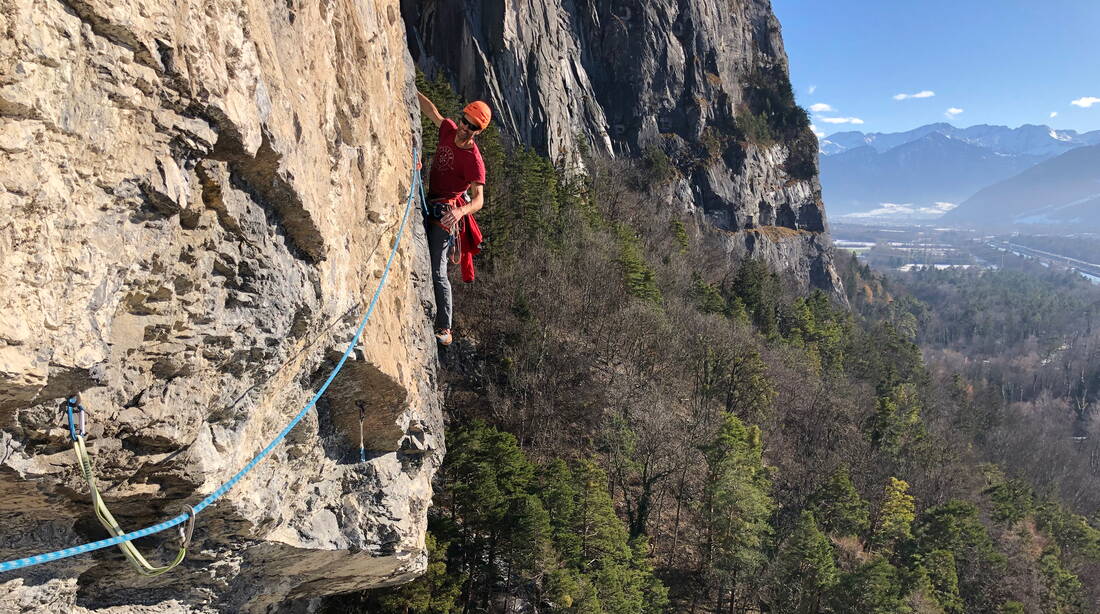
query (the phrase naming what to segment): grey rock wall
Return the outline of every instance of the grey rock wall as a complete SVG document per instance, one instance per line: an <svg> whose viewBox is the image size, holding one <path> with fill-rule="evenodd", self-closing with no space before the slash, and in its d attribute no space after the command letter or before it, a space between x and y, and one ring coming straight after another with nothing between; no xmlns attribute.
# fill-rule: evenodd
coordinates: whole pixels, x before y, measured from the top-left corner
<svg viewBox="0 0 1100 614"><path fill-rule="evenodd" d="M268 443L316 390L349 340L382 271L410 186L412 144L418 139L410 62L397 0L307 2L92 0L0 0L0 444L0 561L106 538L95 520L57 409L64 396L80 391L91 413L89 443L104 495L121 524L132 530L168 519L216 489ZM111 549L0 575L0 612L264 612L303 607L294 600L406 581L422 571L430 481L443 453L440 406L435 385L435 346L423 306L430 303L424 235L415 210L389 281L359 348L331 391L270 457L197 520L193 550L181 568L158 578L141 578ZM174 553L174 531L138 542L155 562ZM359 461L359 410L363 410L368 461Z"/></svg>

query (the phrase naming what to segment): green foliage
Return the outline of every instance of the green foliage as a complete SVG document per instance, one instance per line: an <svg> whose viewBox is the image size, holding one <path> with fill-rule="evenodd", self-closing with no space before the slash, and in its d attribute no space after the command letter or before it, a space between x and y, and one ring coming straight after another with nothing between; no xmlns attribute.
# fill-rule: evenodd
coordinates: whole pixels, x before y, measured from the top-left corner
<svg viewBox="0 0 1100 614"><path fill-rule="evenodd" d="M953 559L959 587L958 593L966 604L966 611L981 611L993 608L999 602L998 587L1005 569L1006 561L996 550L987 530L980 520L976 506L965 501L954 500L925 510L917 522L914 532L914 541L919 552L924 553L924 560L938 561L941 581L936 587L940 591L948 591L941 578L947 578L947 556L943 553L949 553Z"/></svg>
<svg viewBox="0 0 1100 614"><path fill-rule="evenodd" d="M784 138L793 138L809 128L810 122L807 112L796 104L794 94L788 77L781 66L760 67L748 76L745 96L749 111L764 118L771 133Z"/></svg>
<svg viewBox="0 0 1100 614"><path fill-rule="evenodd" d="M772 611L800 614L813 614L818 612L829 591L839 580L831 545L827 537L819 529L812 512L803 511L793 532L780 549L776 559L773 581L773 594Z"/></svg>
<svg viewBox="0 0 1100 614"><path fill-rule="evenodd" d="M672 220L670 223L670 228L675 242L679 249L679 254L684 254L688 251L690 244L685 225L682 220Z"/></svg>
<svg viewBox="0 0 1100 614"><path fill-rule="evenodd" d="M1044 611L1054 614L1083 614L1085 610L1085 600L1082 583L1076 575L1063 567L1056 552L1047 550L1042 556L1039 563L1045 586L1043 598Z"/></svg>
<svg viewBox="0 0 1100 614"><path fill-rule="evenodd" d="M656 283L656 272L647 262L637 235L626 226L620 224L616 229L619 250L618 263L621 269L624 281L630 294L639 299L659 305L662 299L660 290Z"/></svg>
<svg viewBox="0 0 1100 614"><path fill-rule="evenodd" d="M797 299L789 308L780 310L784 316L781 322L781 328L784 338L793 343L804 345L821 359L824 367L829 370L840 370L843 366L845 355L845 349L849 341L851 332L851 322L847 314L834 307L827 296L821 290L815 290L809 297Z"/></svg>
<svg viewBox="0 0 1100 614"><path fill-rule="evenodd" d="M897 569L881 557L875 557L873 560L861 566L854 571L843 575L831 595L830 604L833 612L868 614L897 614L909 611L901 597L901 580Z"/></svg>
<svg viewBox="0 0 1100 614"><path fill-rule="evenodd" d="M1011 525L1020 521L1033 511L1034 507L1031 489L1019 480L1004 480L989 487L985 492L989 497L993 505L991 516L995 521Z"/></svg>
<svg viewBox="0 0 1100 614"><path fill-rule="evenodd" d="M847 470L842 466L814 496L812 508L819 519L821 527L826 533L837 536L855 536L863 534L868 529L869 519L868 504L859 494L852 483Z"/></svg>
<svg viewBox="0 0 1100 614"><path fill-rule="evenodd" d="M719 574L734 574L749 573L763 565L765 539L773 532L767 521L774 506L769 494L770 482L763 467L760 431L758 427L747 427L733 413L727 413L716 437L704 447L703 452L707 465L707 475L704 493L704 512L709 533L707 543L710 565Z"/></svg>
<svg viewBox="0 0 1100 614"><path fill-rule="evenodd" d="M1016 601L1008 601L1003 603L999 611L1002 614L1026 614L1026 610L1023 603Z"/></svg>
<svg viewBox="0 0 1100 614"><path fill-rule="evenodd" d="M769 124L767 117L762 114L754 113L747 108L743 108L738 113L736 117L736 126L745 139L749 142L757 145L764 146L771 145L776 141Z"/></svg>
<svg viewBox="0 0 1100 614"><path fill-rule="evenodd" d="M1100 529L1094 528L1085 517L1068 512L1060 505L1053 503L1047 503L1039 507L1036 517L1038 527L1052 536L1064 555L1100 563Z"/></svg>
<svg viewBox="0 0 1100 614"><path fill-rule="evenodd" d="M915 506L913 497L908 494L909 484L891 476L885 488L883 501L873 539L873 544L879 548L890 549L897 541L907 538L911 535L911 528L915 515Z"/></svg>
<svg viewBox="0 0 1100 614"><path fill-rule="evenodd" d="M433 559L426 576L400 589L367 595L379 612L419 612L444 614L463 609L456 605L472 598L484 608L494 591L499 590L537 602L546 601L556 604L556 612L575 614L659 614L667 605L667 590L654 574L645 539L629 540L626 527L616 515L603 471L591 461L580 461L572 468L559 459L537 469L520 449L514 437L476 421L449 434L450 451L442 469L449 499L446 503L452 520L445 529L453 538L451 564L444 563L442 553L448 544L429 542ZM459 595L464 584L466 595Z"/></svg>
<svg viewBox="0 0 1100 614"><path fill-rule="evenodd" d="M926 573L931 586L933 595L947 614L962 614L964 610L964 605L959 595L959 589L955 558L951 551L945 550L934 550L923 557L923 568Z"/></svg>
<svg viewBox="0 0 1100 614"><path fill-rule="evenodd" d="M659 147L651 145L644 150L642 158L642 163L646 173L646 177L650 185L659 186L667 183L676 177L678 172L668 155Z"/></svg>
<svg viewBox="0 0 1100 614"><path fill-rule="evenodd" d="M778 315L781 304L782 290L778 275L771 271L763 261L749 260L742 263L738 269L732 285L733 292L743 303L753 322L764 336L773 337L779 335L779 324Z"/></svg>
<svg viewBox="0 0 1100 614"><path fill-rule="evenodd" d="M914 386L910 384L902 384L895 387L888 396L879 397L876 411L869 421L868 430L871 441L875 447L892 455L897 455L904 444L920 438L924 435L921 417L921 401Z"/></svg>

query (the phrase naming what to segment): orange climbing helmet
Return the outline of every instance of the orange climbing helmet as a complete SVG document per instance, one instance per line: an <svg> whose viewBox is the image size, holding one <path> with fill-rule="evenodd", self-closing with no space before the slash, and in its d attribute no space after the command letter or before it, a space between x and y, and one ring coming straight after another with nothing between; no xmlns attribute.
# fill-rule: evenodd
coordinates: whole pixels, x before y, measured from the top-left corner
<svg viewBox="0 0 1100 614"><path fill-rule="evenodd" d="M464 114L471 120L479 126L479 129L484 130L489 124L491 120L491 111L489 107L485 102L479 100L469 103L463 110Z"/></svg>

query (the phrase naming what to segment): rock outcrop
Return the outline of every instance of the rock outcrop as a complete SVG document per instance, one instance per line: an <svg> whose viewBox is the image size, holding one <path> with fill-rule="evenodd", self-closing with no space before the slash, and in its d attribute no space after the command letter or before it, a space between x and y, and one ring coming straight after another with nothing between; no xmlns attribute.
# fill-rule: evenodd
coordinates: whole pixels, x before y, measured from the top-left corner
<svg viewBox="0 0 1100 614"><path fill-rule="evenodd" d="M683 178L672 192L676 203L696 215L702 227L716 226L715 240L733 256L762 258L805 283L844 297L830 257L831 247L817 175L817 141L809 128L785 116L799 113L790 94L788 67L778 23L768 0L402 0L414 60L430 75L440 70L452 78L463 97L490 99L507 134L566 164L578 164L577 151L583 147L614 155L640 155L657 150L670 157ZM752 134L752 123L771 124L771 135ZM796 232L770 231L771 226Z"/></svg>
<svg viewBox="0 0 1100 614"><path fill-rule="evenodd" d="M0 463L0 561L105 538L95 521L57 410L63 397L80 391L90 412L89 443L104 494L123 526L134 530L168 518L217 488L266 445L317 389L350 339L385 264L408 193L419 122L413 96L413 71L397 0L301 2L93 0L0 0ZM435 386L435 346L424 310L430 303L423 232L414 213L388 283L359 348L324 400L270 457L197 520L192 552L181 568L153 580L134 575L114 548L0 575L0 612L260 612L304 598L406 581L421 572L430 481L443 453L440 407ZM175 549L174 531L138 542L156 561ZM367 462L359 462L359 411L364 414Z"/></svg>

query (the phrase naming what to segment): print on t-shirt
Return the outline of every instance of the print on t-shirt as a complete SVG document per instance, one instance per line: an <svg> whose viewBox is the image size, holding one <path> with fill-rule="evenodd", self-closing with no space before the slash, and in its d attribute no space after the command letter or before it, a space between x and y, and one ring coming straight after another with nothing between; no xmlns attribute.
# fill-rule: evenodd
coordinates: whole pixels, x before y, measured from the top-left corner
<svg viewBox="0 0 1100 614"><path fill-rule="evenodd" d="M485 184L485 167L476 143L469 149L458 148L454 143L457 126L452 120L446 119L440 124L438 143L429 174L429 199L434 200L451 200L466 191L472 183Z"/></svg>

